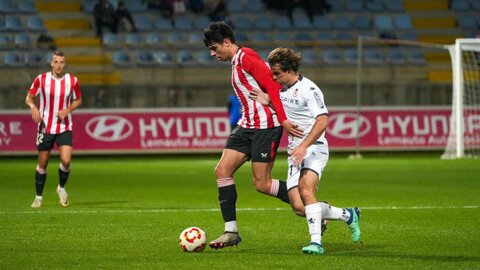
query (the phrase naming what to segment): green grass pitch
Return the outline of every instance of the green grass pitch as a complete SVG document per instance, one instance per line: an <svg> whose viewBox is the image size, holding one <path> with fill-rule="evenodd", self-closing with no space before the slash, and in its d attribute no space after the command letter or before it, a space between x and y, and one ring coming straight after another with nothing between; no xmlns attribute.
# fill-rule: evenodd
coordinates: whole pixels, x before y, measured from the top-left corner
<svg viewBox="0 0 480 270"><path fill-rule="evenodd" d="M71 200L70 207L60 207L55 190L58 180L58 158L54 157L50 162L42 209L31 209L30 205L34 197L34 171L36 158L0 158L0 269L480 269L480 160L440 160L437 155L368 155L360 160L348 160L345 156L333 153L320 184L318 198L339 207L358 206L362 209L362 244L352 244L347 226L340 221L331 221L323 241L326 255L304 255L300 249L310 241L305 219L294 215L286 204L255 191L251 182L249 162L236 173L238 196L238 223L243 242L237 246L218 250L207 248L202 254L183 253L178 244L178 236L183 229L190 226L200 226L211 240L223 231L223 223L218 206L216 186L213 171L219 156L74 157L71 174L67 189ZM286 157L280 155L274 169L274 177L284 179L286 174Z"/></svg>

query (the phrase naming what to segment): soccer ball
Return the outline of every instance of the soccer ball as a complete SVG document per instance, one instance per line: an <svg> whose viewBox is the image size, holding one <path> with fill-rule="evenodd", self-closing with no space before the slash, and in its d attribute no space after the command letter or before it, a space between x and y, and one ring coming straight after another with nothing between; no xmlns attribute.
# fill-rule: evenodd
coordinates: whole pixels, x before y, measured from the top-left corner
<svg viewBox="0 0 480 270"><path fill-rule="evenodd" d="M190 227L182 231L179 237L179 244L183 251L188 252L202 252L204 249L206 245L207 239L205 232L201 229L197 227Z"/></svg>

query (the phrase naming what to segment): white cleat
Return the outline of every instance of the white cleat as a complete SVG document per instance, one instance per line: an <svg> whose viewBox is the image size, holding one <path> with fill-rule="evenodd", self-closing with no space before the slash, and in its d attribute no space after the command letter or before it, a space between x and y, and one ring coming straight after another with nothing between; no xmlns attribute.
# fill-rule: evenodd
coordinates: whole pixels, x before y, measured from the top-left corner
<svg viewBox="0 0 480 270"><path fill-rule="evenodd" d="M40 208L42 204L42 200L38 198L35 198L31 206L33 208Z"/></svg>
<svg viewBox="0 0 480 270"><path fill-rule="evenodd" d="M60 200L60 204L65 207L69 205L68 195L64 188L62 188L59 186L57 186L57 190L56 191L58 195Z"/></svg>

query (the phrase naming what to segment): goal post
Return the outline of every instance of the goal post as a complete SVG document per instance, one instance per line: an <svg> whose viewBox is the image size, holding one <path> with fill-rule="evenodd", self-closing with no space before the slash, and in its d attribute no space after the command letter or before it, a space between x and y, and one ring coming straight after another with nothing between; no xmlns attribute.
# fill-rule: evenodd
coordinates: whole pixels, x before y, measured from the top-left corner
<svg viewBox="0 0 480 270"><path fill-rule="evenodd" d="M476 39L457 39L454 45L448 46L452 64L452 74L453 80L452 87L452 112L450 120L450 125L446 148L442 156L443 159L451 159L467 157L480 157L480 39Z"/></svg>

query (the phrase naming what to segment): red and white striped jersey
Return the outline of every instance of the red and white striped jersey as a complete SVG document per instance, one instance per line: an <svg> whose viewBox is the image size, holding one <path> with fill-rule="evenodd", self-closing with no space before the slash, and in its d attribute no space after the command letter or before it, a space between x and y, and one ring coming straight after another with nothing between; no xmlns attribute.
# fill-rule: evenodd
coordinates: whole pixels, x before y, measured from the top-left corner
<svg viewBox="0 0 480 270"><path fill-rule="evenodd" d="M67 73L61 78L55 78L52 74L52 72L46 72L37 76L30 87L29 94L35 96L39 95L39 110L42 120L39 124L39 128L45 129L45 133L50 134L57 134L72 130L72 118L70 113L63 121L57 117L59 111L68 108L73 100L80 98L81 96L80 86L78 80L74 75Z"/></svg>
<svg viewBox="0 0 480 270"><path fill-rule="evenodd" d="M274 81L270 70L266 63L262 60L258 54L249 48L241 47L232 59L232 75L231 79L233 88L236 95L242 105L242 116L238 122L238 125L249 129L265 129L280 126L280 123L287 119L280 99L279 92L282 87ZM269 94L273 106L275 110L256 101L249 98L249 93L254 89L260 89Z"/></svg>

